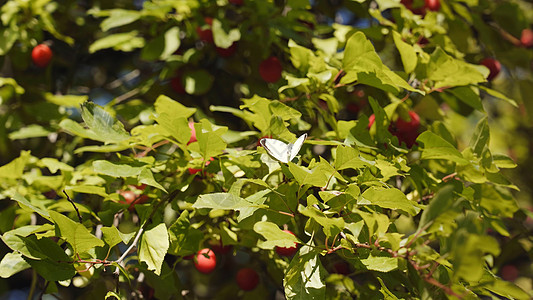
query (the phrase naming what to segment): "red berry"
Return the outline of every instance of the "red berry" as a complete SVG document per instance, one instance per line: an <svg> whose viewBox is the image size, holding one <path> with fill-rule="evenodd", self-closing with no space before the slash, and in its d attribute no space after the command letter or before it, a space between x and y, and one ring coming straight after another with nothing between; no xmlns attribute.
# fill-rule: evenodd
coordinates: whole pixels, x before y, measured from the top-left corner
<svg viewBox="0 0 533 300"><path fill-rule="evenodd" d="M243 5L244 1L242 0L229 0L229 4L230 2L231 4L239 6Z"/></svg>
<svg viewBox="0 0 533 300"><path fill-rule="evenodd" d="M189 142L186 144L189 144L197 141L195 128L194 126L194 122L189 122L188 125L191 130L191 136Z"/></svg>
<svg viewBox="0 0 533 300"><path fill-rule="evenodd" d="M296 242L294 247L277 247L276 245L275 249L276 253L281 256L290 256L294 255L297 251L298 249L297 244ZM288 230L282 230L285 232L294 235L294 233Z"/></svg>
<svg viewBox="0 0 533 300"><path fill-rule="evenodd" d="M490 72L488 78L486 78L490 81L494 79L499 73L501 69L501 65L499 61L493 58L488 57L483 59L479 64L483 65L488 68Z"/></svg>
<svg viewBox="0 0 533 300"><path fill-rule="evenodd" d="M176 93L181 94L185 94L186 92L186 91L182 83L182 79L179 75L173 78L172 78L170 83L172 88Z"/></svg>
<svg viewBox="0 0 533 300"><path fill-rule="evenodd" d="M354 103L348 103L346 106L347 111L348 111L354 114L358 114L358 113L360 110L360 108L358 104Z"/></svg>
<svg viewBox="0 0 533 300"><path fill-rule="evenodd" d="M504 265L500 271L500 272L502 279L503 279L507 281L512 281L516 280L519 276L519 271L516 266L512 265Z"/></svg>
<svg viewBox="0 0 533 300"><path fill-rule="evenodd" d="M131 204L137 198L137 194L136 196L135 192L129 190L127 191L120 191L119 194L125 199L118 202L123 203Z"/></svg>
<svg viewBox="0 0 533 300"><path fill-rule="evenodd" d="M346 275L350 274L350 269L349 265L345 262L338 262L333 265L333 273L342 274L342 275Z"/></svg>
<svg viewBox="0 0 533 300"><path fill-rule="evenodd" d="M367 127L369 130L374 123L375 121L375 116L373 113L369 118L369 123Z"/></svg>
<svg viewBox="0 0 533 300"><path fill-rule="evenodd" d="M233 246L229 245L224 246L221 240L217 240L219 241L213 241L209 242L209 246L210 245L212 250L217 254L226 254L233 248L231 247Z"/></svg>
<svg viewBox="0 0 533 300"><path fill-rule="evenodd" d="M35 65L39 67L43 68L47 66L51 60L53 55L52 51L49 46L48 46L44 44L40 44L33 48L31 55L32 55L32 59Z"/></svg>
<svg viewBox="0 0 533 300"><path fill-rule="evenodd" d="M201 40L208 43L213 43L214 41L213 37L213 33L211 29L211 24L212 26L213 19L209 17L205 17L204 20L206 24L205 26L199 27L196 28L196 31L199 36L200 40Z"/></svg>
<svg viewBox="0 0 533 300"><path fill-rule="evenodd" d="M188 170L191 175L193 175L197 173L202 171L202 169L189 168ZM211 157L207 162L206 160L205 166L209 165L211 161L212 161L215 159Z"/></svg>
<svg viewBox="0 0 533 300"><path fill-rule="evenodd" d="M417 131L420 125L420 119L419 115L415 112L413 111L409 111L409 115L411 119L410 121L403 120L401 117L396 121L395 125L398 131L403 132L408 132Z"/></svg>
<svg viewBox="0 0 533 300"><path fill-rule="evenodd" d="M523 46L527 48L533 47L533 30L532 30L528 28L522 31L520 41L522 45Z"/></svg>
<svg viewBox="0 0 533 300"><path fill-rule="evenodd" d="M197 270L202 273L206 274L211 272L215 269L216 265L216 257L215 252L208 248L204 248L204 249L199 250L195 257L194 262L194 264ZM207 255L207 257L205 256L203 255Z"/></svg>
<svg viewBox="0 0 533 300"><path fill-rule="evenodd" d="M259 277L256 271L250 268L244 268L240 270L239 270L236 276L236 280L238 285L242 290L247 291L253 290L258 285L259 281Z"/></svg>
<svg viewBox="0 0 533 300"><path fill-rule="evenodd" d="M440 8L440 1L438 0L425 0L425 8L426 8L432 11L438 11Z"/></svg>
<svg viewBox="0 0 533 300"><path fill-rule="evenodd" d="M226 48L224 48L216 47L215 51L217 52L220 57L229 57L236 53L237 47L237 43L233 43L230 47Z"/></svg>
<svg viewBox="0 0 533 300"><path fill-rule="evenodd" d="M283 69L281 64L278 58L272 56L266 59L260 63L259 68L259 72L262 78L267 82L273 83L277 81L281 78L281 74Z"/></svg>

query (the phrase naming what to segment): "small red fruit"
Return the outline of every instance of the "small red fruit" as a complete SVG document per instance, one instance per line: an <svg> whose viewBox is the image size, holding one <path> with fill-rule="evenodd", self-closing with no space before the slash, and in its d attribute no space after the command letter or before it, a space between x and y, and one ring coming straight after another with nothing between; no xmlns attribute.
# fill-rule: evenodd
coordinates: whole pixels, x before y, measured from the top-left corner
<svg viewBox="0 0 533 300"><path fill-rule="evenodd" d="M438 11L440 8L440 1L438 0L425 0L425 8L426 8L432 11Z"/></svg>
<svg viewBox="0 0 533 300"><path fill-rule="evenodd" d="M210 245L212 250L217 254L227 254L232 248L232 246L230 245L226 245L224 246L221 240L217 240L219 241L213 241L209 242L209 246Z"/></svg>
<svg viewBox="0 0 533 300"><path fill-rule="evenodd" d="M346 106L347 111L351 112L352 113L357 115L359 113L360 109L359 105L355 103L348 103Z"/></svg>
<svg viewBox="0 0 533 300"><path fill-rule="evenodd" d="M208 43L213 43L214 41L213 37L213 33L211 29L211 24L212 26L213 19L209 17L205 17L204 20L206 24L205 26L199 27L196 28L196 31L199 36L200 40L201 40Z"/></svg>
<svg viewBox="0 0 533 300"><path fill-rule="evenodd" d="M188 125L191 130L191 136L189 142L186 144L190 144L197 141L195 128L194 126L194 122L189 122Z"/></svg>
<svg viewBox="0 0 533 300"><path fill-rule="evenodd" d="M527 28L523 30L522 29L520 41L523 47L529 48L533 47L533 30Z"/></svg>
<svg viewBox="0 0 533 300"><path fill-rule="evenodd" d="M172 78L170 83L172 88L176 93L181 94L185 94L186 92L182 82L182 77L178 75L177 77Z"/></svg>
<svg viewBox="0 0 533 300"><path fill-rule="evenodd" d="M194 264L197 270L202 273L206 274L211 272L215 269L216 265L216 257L215 252L208 248L204 248L204 249L199 250L196 255L194 260Z"/></svg>
<svg viewBox="0 0 533 300"><path fill-rule="evenodd" d="M242 0L229 0L229 4L230 2L231 4L239 6L243 5L244 1Z"/></svg>
<svg viewBox="0 0 533 300"><path fill-rule="evenodd" d="M193 175L197 173L202 171L202 169L189 168L188 170L191 175ZM206 161L205 166L207 166L211 163L210 162L214 160L214 159L212 156L210 159Z"/></svg>
<svg viewBox="0 0 533 300"><path fill-rule="evenodd" d="M239 270L236 276L236 281L241 290L247 291L250 291L254 289L255 289L259 282L259 277L256 271L250 268L244 268L240 270Z"/></svg>
<svg viewBox="0 0 533 300"><path fill-rule="evenodd" d="M499 61L493 58L488 57L483 59L479 64L483 65L488 68L490 72L488 78L486 78L490 81L494 79L500 72L501 68L501 65Z"/></svg>
<svg viewBox="0 0 533 300"><path fill-rule="evenodd" d="M260 75L266 82L273 83L277 81L281 78L281 74L283 69L281 64L277 57L272 56L262 61L259 66L259 71Z"/></svg>
<svg viewBox="0 0 533 300"><path fill-rule="evenodd" d="M349 265L345 262L338 262L333 265L333 273L342 274L342 275L346 275L350 274L350 269Z"/></svg>
<svg viewBox="0 0 533 300"><path fill-rule="evenodd" d="M291 256L295 254L297 252L298 248L297 244L296 242L294 247L277 247L276 245L275 249L276 253L281 256ZM288 230L282 230L285 232L294 235L294 233Z"/></svg>
<svg viewBox="0 0 533 300"><path fill-rule="evenodd" d="M53 56L52 49L51 51L50 47L44 44L40 44L33 48L31 55L34 63L36 66L43 68L47 66L51 60Z"/></svg>
<svg viewBox="0 0 533 300"><path fill-rule="evenodd" d="M216 47L215 50L221 58L222 57L229 57L233 55L237 50L237 43L233 43L230 47L226 48L224 48Z"/></svg>
<svg viewBox="0 0 533 300"><path fill-rule="evenodd" d="M507 281L512 281L516 280L519 276L519 271L516 266L512 265L506 265L501 268L500 272L502 279L506 280Z"/></svg>
<svg viewBox="0 0 533 300"><path fill-rule="evenodd" d="M406 132L417 131L420 125L420 119L419 115L415 112L413 111L409 111L409 115L411 119L410 121L403 120L401 117L397 119L395 125L398 131L402 132Z"/></svg>
<svg viewBox="0 0 533 300"><path fill-rule="evenodd" d="M137 198L137 194L136 196L135 192L129 190L127 191L122 191L119 193L124 199L124 201L121 200L118 202L123 203L130 204Z"/></svg>
<svg viewBox="0 0 533 300"><path fill-rule="evenodd" d="M369 118L369 123L367 127L369 129L371 128L375 121L375 116L373 113Z"/></svg>

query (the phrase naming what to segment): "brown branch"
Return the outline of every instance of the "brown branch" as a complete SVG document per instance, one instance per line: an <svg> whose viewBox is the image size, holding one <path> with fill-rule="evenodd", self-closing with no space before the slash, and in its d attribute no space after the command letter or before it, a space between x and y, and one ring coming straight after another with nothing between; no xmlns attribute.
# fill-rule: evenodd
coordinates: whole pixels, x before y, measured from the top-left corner
<svg viewBox="0 0 533 300"><path fill-rule="evenodd" d="M63 188L63 192L66 196L68 201L72 204L74 208L77 213L78 219L79 217L79 222L82 223L82 218L78 209L73 201L71 200L69 196Z"/></svg>

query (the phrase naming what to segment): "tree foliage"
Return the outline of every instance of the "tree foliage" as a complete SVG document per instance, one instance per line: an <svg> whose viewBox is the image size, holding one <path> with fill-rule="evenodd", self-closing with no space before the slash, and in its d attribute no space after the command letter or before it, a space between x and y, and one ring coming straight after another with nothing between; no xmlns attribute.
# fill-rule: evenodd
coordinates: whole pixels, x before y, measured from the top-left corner
<svg viewBox="0 0 533 300"><path fill-rule="evenodd" d="M0 278L15 278L33 270L32 292L65 295L70 287L83 298L246 298L271 298L280 293L288 299L531 298L531 270L522 269L521 279L514 282L502 272L505 267L529 262L532 242L525 219L532 214L518 204L531 199L520 173L528 163L525 143L533 110L528 94L533 85L530 65L533 52L519 35L533 24L532 5L525 1L441 0L438 10L423 9L424 1L377 0L373 1L250 1L93 1L36 1L8 0L1 8L2 23L0 97L0 191L2 254ZM284 164L276 160L257 142L265 136L291 144L303 133L309 134L296 159ZM190 257L205 247L217 253L215 271L199 273ZM243 266L257 270L261 283L251 291L240 291L234 277ZM31 50L41 42L53 49L53 59L45 68L31 63ZM505 67L495 78L493 68L479 64L484 57L495 57ZM298 252L288 257L278 250L296 245ZM515 140L502 143L501 138L512 135ZM264 61L277 65L267 70Z"/></svg>

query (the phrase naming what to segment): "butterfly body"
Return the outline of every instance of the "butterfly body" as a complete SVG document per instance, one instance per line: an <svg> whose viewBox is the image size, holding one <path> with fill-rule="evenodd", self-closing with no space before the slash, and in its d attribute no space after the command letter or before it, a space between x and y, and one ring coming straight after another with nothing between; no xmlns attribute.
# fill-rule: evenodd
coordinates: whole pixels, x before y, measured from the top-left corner
<svg viewBox="0 0 533 300"><path fill-rule="evenodd" d="M284 163L288 163L294 159L300 150L307 136L306 132L296 140L294 144L291 143L287 144L281 141L274 139L268 138L264 138L260 140L260 144L266 149L269 155L280 161Z"/></svg>

